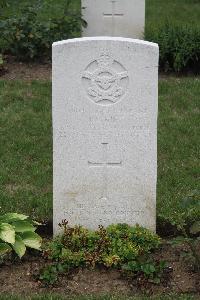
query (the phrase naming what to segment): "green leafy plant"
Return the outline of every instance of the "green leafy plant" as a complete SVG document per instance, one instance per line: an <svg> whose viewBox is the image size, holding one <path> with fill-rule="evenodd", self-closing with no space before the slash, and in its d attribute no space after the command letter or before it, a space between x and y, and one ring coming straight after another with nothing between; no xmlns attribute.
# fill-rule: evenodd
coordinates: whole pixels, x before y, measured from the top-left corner
<svg viewBox="0 0 200 300"><path fill-rule="evenodd" d="M38 1L35 3L22 6L21 11L18 15L12 16L0 21L0 32L4 47L3 47L2 51L15 56L19 60L27 61L36 60L41 60L46 61L51 59L51 49L52 43L58 40L66 39L75 37L81 33L81 25L85 26L85 23L81 16L81 13L73 9L72 4L73 0L69 0L64 3L63 9L58 16L52 17L47 20L40 21L38 17L39 12L43 9L44 2Z"/></svg>
<svg viewBox="0 0 200 300"><path fill-rule="evenodd" d="M151 271L148 275L147 270L146 255L149 255L154 249L158 248L161 242L160 238L155 234L148 230L137 225L137 226L132 227L126 224L111 225L106 228L99 226L99 229L95 231L88 230L80 226L70 227L65 220L59 225L63 230L63 234L55 238L49 245L43 254L52 262L52 268L48 266L48 267L42 270L39 278L46 283L51 284L55 282L58 278L54 273L59 273L60 265L62 263L62 271L68 272L72 269L78 267L86 267L88 266L93 268L99 265L102 265L108 268L112 267L123 270L127 264L135 262L140 262L139 258L143 257L144 261L141 266L140 270L133 269L133 272L144 272L148 278L148 276L154 278ZM153 273L158 273L158 268L156 264Z"/></svg>
<svg viewBox="0 0 200 300"><path fill-rule="evenodd" d="M159 284L163 275L164 270L167 268L167 263L164 261L155 261L146 257L142 257L138 259L127 263L122 266L122 270L129 276L133 277L137 277L139 275L143 276L145 278L150 282L157 284Z"/></svg>
<svg viewBox="0 0 200 300"><path fill-rule="evenodd" d="M191 223L188 229L187 222L187 216L191 214L191 211L195 210L200 212L200 192L197 190L195 190L187 197L183 199L183 200L180 204L180 209L181 207L183 213L179 214L179 218L176 214L171 222L177 227L177 229L181 235L173 239L170 243L173 245L181 244L185 243L188 247L189 251L182 251L182 257L183 257L190 260L193 265L195 270L198 271L200 270L200 255L199 251L200 239L199 234L200 236L200 220L198 219L194 220L192 224ZM195 235L196 237L193 236Z"/></svg>
<svg viewBox="0 0 200 300"><path fill-rule="evenodd" d="M37 15L39 8L38 4L33 6L30 5L22 8L21 15L12 16L0 22L0 31L5 47L4 51L15 56L20 60L31 60L35 58L40 56L39 52L41 51L46 54L46 48L48 45L45 46L45 36L43 40L44 33L46 28L41 22L37 21Z"/></svg>
<svg viewBox="0 0 200 300"><path fill-rule="evenodd" d="M63 273L65 270L64 266L60 263L57 263L49 265L42 270L40 275L39 278L46 286L51 285L53 285L58 279L58 274Z"/></svg>
<svg viewBox="0 0 200 300"><path fill-rule="evenodd" d="M7 253L13 251L21 258L25 253L27 247L35 249L40 250L42 240L40 236L36 233L35 234L36 227L38 223L31 220L26 216L22 214L12 213L8 213L0 216L0 258Z"/></svg>

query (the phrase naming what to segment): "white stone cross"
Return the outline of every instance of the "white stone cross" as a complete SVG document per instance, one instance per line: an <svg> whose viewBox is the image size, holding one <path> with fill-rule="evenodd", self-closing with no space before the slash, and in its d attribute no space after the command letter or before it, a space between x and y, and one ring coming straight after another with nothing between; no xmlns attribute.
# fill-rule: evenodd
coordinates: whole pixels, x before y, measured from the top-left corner
<svg viewBox="0 0 200 300"><path fill-rule="evenodd" d="M111 1L112 5L112 13L103 13L103 16L106 17L111 17L112 19L112 36L114 35L115 27L115 18L118 17L122 17L125 15L122 13L116 13L116 1L114 0Z"/></svg>
<svg viewBox="0 0 200 300"><path fill-rule="evenodd" d="M108 157L108 143L102 143L103 147L103 160L98 162L92 162L88 161L88 165L91 167L103 167L103 177L104 181L102 195L101 199L107 199L108 181L107 167L121 167L122 165L122 161L114 162L109 162Z"/></svg>

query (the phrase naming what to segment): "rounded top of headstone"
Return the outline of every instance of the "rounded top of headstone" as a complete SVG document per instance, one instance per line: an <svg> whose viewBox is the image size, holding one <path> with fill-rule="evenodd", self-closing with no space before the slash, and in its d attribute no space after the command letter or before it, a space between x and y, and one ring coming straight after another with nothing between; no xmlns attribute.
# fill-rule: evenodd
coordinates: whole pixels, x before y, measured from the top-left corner
<svg viewBox="0 0 200 300"><path fill-rule="evenodd" d="M126 38L120 37L113 37L101 36L99 37L89 37L77 38L65 40L54 42L52 46L54 47L59 46L63 46L67 44L73 43L75 44L89 42L107 41L116 42L121 42L135 44L135 45L148 47L158 49L158 44L151 42L146 41L137 39Z"/></svg>

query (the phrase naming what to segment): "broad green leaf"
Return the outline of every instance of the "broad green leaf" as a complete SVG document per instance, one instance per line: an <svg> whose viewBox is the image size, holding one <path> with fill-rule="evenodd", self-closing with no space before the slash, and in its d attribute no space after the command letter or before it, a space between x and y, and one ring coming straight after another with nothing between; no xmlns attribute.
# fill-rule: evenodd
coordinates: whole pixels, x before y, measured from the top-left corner
<svg viewBox="0 0 200 300"><path fill-rule="evenodd" d="M8 252L12 251L12 249L8 244L4 243L0 243L0 256L7 253Z"/></svg>
<svg viewBox="0 0 200 300"><path fill-rule="evenodd" d="M30 231L34 232L36 229L32 224L29 223L31 222L25 221L15 221L17 222L13 222L12 225L15 229L15 232L23 232L21 233L25 232Z"/></svg>
<svg viewBox="0 0 200 300"><path fill-rule="evenodd" d="M23 241L26 246L34 249L40 250L42 240L40 236L34 232L25 232L21 234L21 237Z"/></svg>
<svg viewBox="0 0 200 300"><path fill-rule="evenodd" d="M200 233L200 221L196 221L191 227L190 229L190 233L192 234L196 234Z"/></svg>
<svg viewBox="0 0 200 300"><path fill-rule="evenodd" d="M21 237L17 235L16 234L15 240L15 244L13 245L12 246L14 250L20 258L24 255L26 251L26 247Z"/></svg>
<svg viewBox="0 0 200 300"><path fill-rule="evenodd" d="M14 213L7 213L7 214L0 216L0 222L4 222L8 223L21 220L25 220L29 217L27 216L22 214Z"/></svg>
<svg viewBox="0 0 200 300"><path fill-rule="evenodd" d="M0 226L0 239L8 243L13 244L15 243L15 231L12 225L11 225L7 223L1 223Z"/></svg>

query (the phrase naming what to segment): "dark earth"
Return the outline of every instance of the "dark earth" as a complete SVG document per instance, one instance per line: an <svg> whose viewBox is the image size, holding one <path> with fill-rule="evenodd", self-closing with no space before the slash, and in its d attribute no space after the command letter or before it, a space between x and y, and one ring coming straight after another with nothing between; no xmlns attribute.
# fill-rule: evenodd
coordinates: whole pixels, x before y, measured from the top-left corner
<svg viewBox="0 0 200 300"><path fill-rule="evenodd" d="M139 295L144 293L156 295L174 293L181 294L188 293L198 295L200 296L200 274L194 271L192 265L184 259L181 256L182 251L188 249L185 245L173 247L166 241L163 244L161 249L154 254L157 259L165 260L168 264L167 271L159 285L146 282L140 278L131 279L126 278L117 270L109 270L105 268L87 269L79 269L75 270L69 275L64 275L60 276L58 281L53 287L45 287L43 283L38 280L39 270L49 263L46 260L40 256L31 255L29 254L20 261L11 262L7 262L0 266L0 294L6 294L12 292L14 294L25 296L32 294L53 293L62 295L100 294L135 295Z"/></svg>
<svg viewBox="0 0 200 300"><path fill-rule="evenodd" d="M0 80L24 80L28 81L37 80L50 80L51 78L51 64L49 63L44 64L34 63L29 63L29 64L21 62L17 62L11 57L7 57L5 58L5 62L3 65L0 69Z"/></svg>

